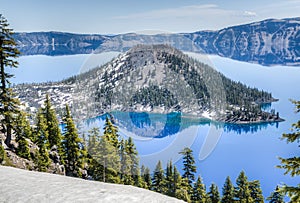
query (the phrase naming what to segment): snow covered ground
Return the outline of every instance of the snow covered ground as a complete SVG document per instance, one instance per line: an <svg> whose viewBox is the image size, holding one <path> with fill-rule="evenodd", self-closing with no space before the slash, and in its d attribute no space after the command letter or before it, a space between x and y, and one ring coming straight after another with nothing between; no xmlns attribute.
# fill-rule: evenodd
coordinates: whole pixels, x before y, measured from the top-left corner
<svg viewBox="0 0 300 203"><path fill-rule="evenodd" d="M48 203L65 202L99 202L104 203L121 202L156 203L160 203L167 202L169 203L184 202L182 201L147 190L131 186L119 185L85 180L63 176L38 172L29 171L8 167L0 166L0 202L10 203L27 202L35 202L39 203L44 202Z"/></svg>

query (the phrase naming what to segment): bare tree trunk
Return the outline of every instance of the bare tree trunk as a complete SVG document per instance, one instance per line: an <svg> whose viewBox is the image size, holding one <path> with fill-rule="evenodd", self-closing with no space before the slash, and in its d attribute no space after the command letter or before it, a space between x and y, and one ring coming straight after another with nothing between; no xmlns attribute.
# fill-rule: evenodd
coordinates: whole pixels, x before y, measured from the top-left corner
<svg viewBox="0 0 300 203"><path fill-rule="evenodd" d="M6 136L5 143L9 148L11 146L12 128L11 124L10 123L10 119L8 115L6 114L9 110L7 102L7 93L5 77L4 62L3 50L0 53L0 65L1 73L0 71L1 77L1 88L2 92L1 93L1 97L3 109L2 113L4 113L4 118L2 122L4 121L3 128L3 132ZM4 46L3 45L3 40L1 36L0 41L0 47Z"/></svg>

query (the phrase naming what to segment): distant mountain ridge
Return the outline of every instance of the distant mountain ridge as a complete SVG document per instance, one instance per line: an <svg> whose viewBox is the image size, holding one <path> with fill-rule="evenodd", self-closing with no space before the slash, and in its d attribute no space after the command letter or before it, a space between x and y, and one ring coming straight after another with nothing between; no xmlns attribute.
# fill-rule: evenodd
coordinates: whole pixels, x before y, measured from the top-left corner
<svg viewBox="0 0 300 203"><path fill-rule="evenodd" d="M279 20L277 19L270 19L258 22L251 23L243 25L235 26L222 29L216 32L198 32L187 35L189 37L208 54L215 54L237 60L261 64L262 65L280 65L300 66L300 17L297 18L291 18Z"/></svg>
<svg viewBox="0 0 300 203"><path fill-rule="evenodd" d="M79 34L60 32L33 32L29 33L15 33L14 37L18 45L20 50L23 55L50 55L52 56L61 55L86 54L91 53L100 46L106 40L110 38L109 36L93 34Z"/></svg>
<svg viewBox="0 0 300 203"><path fill-rule="evenodd" d="M147 35L131 33L115 35L81 34L77 34L57 32L16 33L15 38L23 55L48 55L55 56L59 55L86 54L114 51L123 52L138 44L168 44L182 51L219 55L237 60L260 64L266 66L277 65L300 66L300 17L277 20L278 19L270 19L243 25L234 26L215 31L200 31L192 33L171 33L151 35Z"/></svg>

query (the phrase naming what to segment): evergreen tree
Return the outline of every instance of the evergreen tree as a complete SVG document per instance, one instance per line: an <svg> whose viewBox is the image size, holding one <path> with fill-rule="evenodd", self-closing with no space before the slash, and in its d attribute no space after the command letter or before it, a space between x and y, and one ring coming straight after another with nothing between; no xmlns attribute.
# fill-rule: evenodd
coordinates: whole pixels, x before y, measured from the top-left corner
<svg viewBox="0 0 300 203"><path fill-rule="evenodd" d="M66 173L67 176L81 177L82 175L81 170L83 166L84 154L82 150L81 143L82 142L78 135L78 133L72 118L68 105L66 105L66 112L63 120L65 125L63 146L64 158Z"/></svg>
<svg viewBox="0 0 300 203"><path fill-rule="evenodd" d="M102 177L103 182L118 183L120 183L120 179L118 175L118 173L120 170L120 158L118 152L118 151L112 143L104 136L102 136L100 140L98 151L99 152L97 156L96 155L96 159L103 167L103 173Z"/></svg>
<svg viewBox="0 0 300 203"><path fill-rule="evenodd" d="M6 153L3 146L2 147L2 142L0 145L0 165L5 164L4 162L5 162L6 157Z"/></svg>
<svg viewBox="0 0 300 203"><path fill-rule="evenodd" d="M34 140L32 135L32 130L28 119L26 119L26 116L24 112L20 112L16 120L15 132L16 136L16 140L18 144L18 148L16 150L17 155L18 155L23 158L28 159L30 158L30 150L28 144L28 140L27 142L26 138L33 140Z"/></svg>
<svg viewBox="0 0 300 203"><path fill-rule="evenodd" d="M176 191L174 180L173 170L173 166L172 161L169 161L167 165L167 167L165 173L165 178L162 184L163 184L163 193L169 196L175 196L175 189Z"/></svg>
<svg viewBox="0 0 300 203"><path fill-rule="evenodd" d="M202 203L206 203L207 197L206 193L206 189L204 183L202 182L202 178L199 176L193 187L193 193L191 197L191 198L193 202Z"/></svg>
<svg viewBox="0 0 300 203"><path fill-rule="evenodd" d="M225 183L223 187L223 195L221 201L221 203L230 203L234 202L234 187L229 176L228 176L225 181Z"/></svg>
<svg viewBox="0 0 300 203"><path fill-rule="evenodd" d="M103 165L98 162L94 157L90 157L88 154L88 158L90 159L87 160L88 166L88 170L87 170L89 175L92 180L99 181L103 181Z"/></svg>
<svg viewBox="0 0 300 203"><path fill-rule="evenodd" d="M61 131L59 127L59 123L57 118L56 113L51 104L49 95L47 93L46 98L46 99L44 103L44 107L42 108L43 114L46 120L47 125L48 137L48 149L50 149L54 146L57 146L59 150L59 151L61 155L62 145L61 147L62 138Z"/></svg>
<svg viewBox="0 0 300 203"><path fill-rule="evenodd" d="M118 133L118 129L117 127L113 125L112 121L110 120L108 116L107 115L105 123L104 128L103 127L104 132L103 136L105 136L107 140L111 143L112 143L115 148L119 148L119 142L118 137L119 137Z"/></svg>
<svg viewBox="0 0 300 203"><path fill-rule="evenodd" d="M99 151L98 151L100 143L100 135L99 128L92 128L88 133L88 142L87 146L88 160L88 174L95 180L99 181L103 180L103 166L104 165L100 164L99 157L97 157Z"/></svg>
<svg viewBox="0 0 300 203"><path fill-rule="evenodd" d="M43 146L39 147L39 151L38 149L35 154L34 161L36 165L38 171L46 172L47 171L50 164L50 161L49 154L44 144Z"/></svg>
<svg viewBox="0 0 300 203"><path fill-rule="evenodd" d="M143 188L148 189L148 184L145 182L144 177L145 173L145 169L146 169L144 165L142 165L140 170L139 181L140 186L139 187Z"/></svg>
<svg viewBox="0 0 300 203"><path fill-rule="evenodd" d="M236 202L241 203L252 203L254 202L251 196L251 192L249 188L249 183L247 179L247 177L244 172L245 171L241 171L241 172L238 177L236 181L237 187L235 189L235 198Z"/></svg>
<svg viewBox="0 0 300 203"><path fill-rule="evenodd" d="M138 187L145 188L145 184L146 184L143 179L140 173L140 170L138 170L138 174L136 174L133 176L134 182L134 186Z"/></svg>
<svg viewBox="0 0 300 203"><path fill-rule="evenodd" d="M2 133L6 136L5 143L9 148L11 146L12 132L16 116L19 112L19 100L15 98L15 95L10 87L10 83L9 79L13 77L13 75L8 73L5 69L6 67L15 68L18 66L18 62L14 60L21 54L16 47L16 43L13 37L13 30L9 28L9 24L5 18L1 13L0 15L0 121L2 129L1 128Z"/></svg>
<svg viewBox="0 0 300 203"><path fill-rule="evenodd" d="M179 153L183 155L183 161L184 167L183 169L184 173L182 177L185 178L189 179L188 180L190 187L195 179L196 168L194 158L192 152L193 152L192 150L188 148L185 148Z"/></svg>
<svg viewBox="0 0 300 203"><path fill-rule="evenodd" d="M254 202L255 203L264 203L264 199L260 185L260 182L258 180L254 180L254 181L249 182L249 189L251 193L250 193L252 198Z"/></svg>
<svg viewBox="0 0 300 203"><path fill-rule="evenodd" d="M125 145L126 151L130 158L130 162L132 163L131 168L131 174L134 181L134 185L138 187L141 187L141 180L139 164L138 152L137 151L133 141L131 137L130 136L126 142L125 140Z"/></svg>
<svg viewBox="0 0 300 203"><path fill-rule="evenodd" d="M141 175L142 177L145 173L145 169L146 169L145 165L142 165L140 171L141 169Z"/></svg>
<svg viewBox="0 0 300 203"><path fill-rule="evenodd" d="M25 113L21 111L20 112L17 117L15 125L15 129L16 139L18 142L18 139L22 137L27 138L34 142L35 140L35 139L32 132L32 128L31 128L29 120L27 118Z"/></svg>
<svg viewBox="0 0 300 203"><path fill-rule="evenodd" d="M218 188L213 182L210 187L210 189L208 193L208 202L211 203L219 203L220 201L220 195L218 189Z"/></svg>
<svg viewBox="0 0 300 203"><path fill-rule="evenodd" d="M164 191L163 186L163 184L162 184L165 178L164 174L164 170L162 169L162 165L160 160L157 164L153 174L152 181L152 190L157 192L162 193Z"/></svg>
<svg viewBox="0 0 300 203"><path fill-rule="evenodd" d="M19 156L26 159L30 159L30 150L27 140L26 141L25 137L20 137L17 142L18 142L18 147L16 151L18 156Z"/></svg>
<svg viewBox="0 0 300 203"><path fill-rule="evenodd" d="M88 142L87 151L89 155L93 157L95 155L96 155L98 148L99 148L100 134L99 128L93 128L87 133L89 133L88 136Z"/></svg>
<svg viewBox="0 0 300 203"><path fill-rule="evenodd" d="M172 196L176 196L176 192L180 189L181 185L181 182L182 178L175 165L173 167L173 173L174 189L174 194L172 194Z"/></svg>
<svg viewBox="0 0 300 203"><path fill-rule="evenodd" d="M191 197L189 193L191 189L187 178L182 178L175 165L173 167L173 173L172 171L173 176L172 180L173 182L172 187L173 185L172 191L174 193L170 195L173 196L177 198L177 199L181 199L187 202L191 202Z"/></svg>
<svg viewBox="0 0 300 203"><path fill-rule="evenodd" d="M269 200L269 203L284 203L284 196L282 192L278 186L277 185L275 191L271 193L271 195L266 199Z"/></svg>
<svg viewBox="0 0 300 203"><path fill-rule="evenodd" d="M120 151L121 167L120 174L121 182L127 185L133 185L134 183L134 181L131 173L132 171L132 167L131 167L133 163L132 162L130 155L129 156L127 146L129 141L122 139L120 143Z"/></svg>
<svg viewBox="0 0 300 203"><path fill-rule="evenodd" d="M151 178L150 169L147 167L146 166L141 175L144 181L146 186L145 188L147 189L151 189L152 181L151 183Z"/></svg>
<svg viewBox="0 0 300 203"><path fill-rule="evenodd" d="M300 156L293 156L295 157L285 158L280 158L282 166L279 166L280 168L285 169L285 174L289 174L293 177L298 176L300 175ZM288 144L289 143L299 142L300 140L300 119L298 122L293 124L292 127L292 132L287 134L282 134L282 139L286 139ZM300 202L300 184L296 185L298 186L290 186L284 185L282 189L282 191L290 197L290 202ZM300 101L293 101L293 102L296 106L296 112L299 113L300 111ZM300 147L300 145L297 146Z"/></svg>
<svg viewBox="0 0 300 203"><path fill-rule="evenodd" d="M122 139L117 145L121 147L119 148L120 154L121 164L120 177L122 182L127 185L134 185L139 187L143 187L144 183L143 178L141 177L139 165L138 153L131 137L127 140Z"/></svg>
<svg viewBox="0 0 300 203"><path fill-rule="evenodd" d="M35 127L34 133L36 138L35 142L39 148L44 147L48 139L48 133L46 125L46 121L42 113L41 109L40 108L37 114L36 129Z"/></svg>
<svg viewBox="0 0 300 203"><path fill-rule="evenodd" d="M48 133L46 129L46 121L42 113L41 109L39 109L39 111L37 114L37 120L36 127L35 131L36 143L39 148L36 152L34 159L34 161L39 171L47 171L47 169L50 164L49 154L46 148L45 144L48 138Z"/></svg>
<svg viewBox="0 0 300 203"><path fill-rule="evenodd" d="M187 202L191 202L191 198L190 195L191 185L190 187L189 182L187 178L181 178L179 183L178 188L175 193L175 197L179 199L181 199Z"/></svg>

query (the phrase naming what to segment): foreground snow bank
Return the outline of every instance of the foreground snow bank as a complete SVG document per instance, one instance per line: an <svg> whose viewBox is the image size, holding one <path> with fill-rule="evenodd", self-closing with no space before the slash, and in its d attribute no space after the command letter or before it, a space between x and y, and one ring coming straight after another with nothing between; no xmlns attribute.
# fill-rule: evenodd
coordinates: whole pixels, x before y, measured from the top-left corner
<svg viewBox="0 0 300 203"><path fill-rule="evenodd" d="M52 202L99 202L103 203L107 202L111 203L112 202L139 202L137 203L148 202L159 203L166 202L170 203L177 202L182 202L182 201L147 190L131 186L111 184L93 181L89 181L58 175L29 171L8 167L0 166L0 202L11 202L15 203L20 202Z"/></svg>

